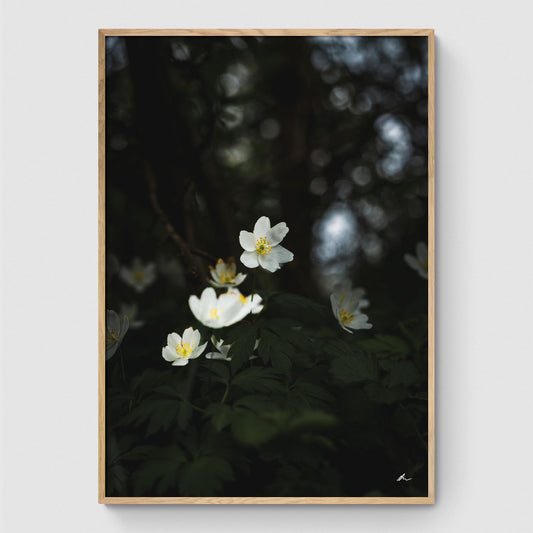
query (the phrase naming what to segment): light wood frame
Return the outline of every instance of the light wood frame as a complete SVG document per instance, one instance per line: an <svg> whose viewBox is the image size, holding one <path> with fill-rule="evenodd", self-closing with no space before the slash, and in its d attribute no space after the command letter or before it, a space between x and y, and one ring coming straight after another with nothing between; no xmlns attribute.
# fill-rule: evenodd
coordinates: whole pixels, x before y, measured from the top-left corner
<svg viewBox="0 0 533 533"><path fill-rule="evenodd" d="M98 264L98 295L99 299L98 332L99 359L98 368L98 503L109 504L433 504L435 500L435 381L434 377L435 365L435 161L435 88L434 29L99 29L98 34L98 88L99 106L98 129L98 233L99 241ZM106 497L105 492L105 40L107 36L320 36L425 36L428 40L428 497Z"/></svg>

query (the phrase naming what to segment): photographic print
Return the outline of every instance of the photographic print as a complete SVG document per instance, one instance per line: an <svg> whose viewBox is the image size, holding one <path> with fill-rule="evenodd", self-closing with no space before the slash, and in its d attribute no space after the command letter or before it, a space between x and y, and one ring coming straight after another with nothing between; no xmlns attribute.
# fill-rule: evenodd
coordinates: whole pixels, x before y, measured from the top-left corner
<svg viewBox="0 0 533 533"><path fill-rule="evenodd" d="M104 503L434 503L434 295L433 30L99 30L99 502Z"/></svg>

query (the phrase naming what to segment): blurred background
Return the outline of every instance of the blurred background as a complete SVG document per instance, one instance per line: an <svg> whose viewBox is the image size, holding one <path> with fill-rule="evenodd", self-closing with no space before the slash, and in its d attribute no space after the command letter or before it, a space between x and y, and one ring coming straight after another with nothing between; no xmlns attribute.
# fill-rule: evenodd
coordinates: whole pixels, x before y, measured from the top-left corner
<svg viewBox="0 0 533 533"><path fill-rule="evenodd" d="M108 370L108 416L116 420L131 397L121 384L149 369L167 369L160 352L169 331L181 331L194 322L186 300L207 286L208 267L220 258L236 257L239 271L248 272L240 262L239 230L251 231L258 217L268 215L273 225L285 221L291 229L282 244L294 254L294 260L273 275L256 268L255 290L292 292L329 307L330 291L347 280L366 289L371 305L367 312L376 333L400 334L406 323L416 329L419 370L415 383L423 392L426 355L423 338L427 333L427 284L404 260L405 253L414 254L417 242L427 242L427 95L427 37L106 37L106 307L128 315L138 326L130 329L118 353L124 369L115 360ZM383 454L378 452L354 463L354 472L367 467L374 477L383 476L381 494L404 494L390 480L389 466L379 470ZM397 447L401 463L414 449L418 455L410 463L425 469L424 438L418 431ZM364 495L375 486L355 482L348 494ZM171 234L171 225L192 251L185 254ZM246 295L252 291L252 275L239 287ZM424 404L415 415L421 429L425 426ZM141 266L125 282L123 267ZM424 476L410 495L424 494ZM135 283L134 277L149 278L145 287ZM379 446L388 446L380 435Z"/></svg>

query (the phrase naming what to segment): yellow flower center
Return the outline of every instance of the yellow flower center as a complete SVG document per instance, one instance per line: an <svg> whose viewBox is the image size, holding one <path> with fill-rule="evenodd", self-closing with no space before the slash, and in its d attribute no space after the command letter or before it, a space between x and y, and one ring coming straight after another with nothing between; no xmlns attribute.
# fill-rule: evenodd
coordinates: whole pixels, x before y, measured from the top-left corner
<svg viewBox="0 0 533 533"><path fill-rule="evenodd" d="M218 312L219 314L219 309L217 308L211 308L209 311L209 318L214 319L219 319Z"/></svg>
<svg viewBox="0 0 533 533"><path fill-rule="evenodd" d="M340 314L340 319L343 324L349 324L353 320L355 315L347 310L345 309L341 309Z"/></svg>
<svg viewBox="0 0 533 533"><path fill-rule="evenodd" d="M262 255L266 255L271 252L272 247L266 237L260 237L256 242L256 246L255 248L257 253Z"/></svg>
<svg viewBox="0 0 533 533"><path fill-rule="evenodd" d="M106 335L106 346L111 345L117 342L119 338L119 334L117 330L113 328L111 328L107 330Z"/></svg>
<svg viewBox="0 0 533 533"><path fill-rule="evenodd" d="M239 296L239 300L242 305L243 303L243 305L247 303L247 299L244 295L240 294Z"/></svg>
<svg viewBox="0 0 533 533"><path fill-rule="evenodd" d="M132 278L135 283L142 283L145 279L146 276L144 271L142 270L136 270L132 272Z"/></svg>
<svg viewBox="0 0 533 533"><path fill-rule="evenodd" d="M225 270L227 271L223 271L220 275L220 282L223 283L232 283L236 276L232 272Z"/></svg>
<svg viewBox="0 0 533 533"><path fill-rule="evenodd" d="M192 353L193 347L193 346L188 343L177 344L176 350L177 354L182 357L188 357Z"/></svg>

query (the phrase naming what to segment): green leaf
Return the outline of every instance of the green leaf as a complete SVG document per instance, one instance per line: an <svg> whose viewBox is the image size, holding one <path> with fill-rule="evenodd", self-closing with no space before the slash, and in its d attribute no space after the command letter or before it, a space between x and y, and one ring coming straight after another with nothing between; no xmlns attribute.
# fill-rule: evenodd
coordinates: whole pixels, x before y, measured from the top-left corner
<svg viewBox="0 0 533 533"><path fill-rule="evenodd" d="M242 336L232 343L228 355L231 359L230 363L232 372L234 373L246 363L252 355L255 346L256 338L256 330L254 329Z"/></svg>
<svg viewBox="0 0 533 533"><path fill-rule="evenodd" d="M207 381L217 382L219 383L228 384L230 379L230 374L229 365L224 362L213 360L207 360L203 365L212 375L201 378Z"/></svg>
<svg viewBox="0 0 533 533"><path fill-rule="evenodd" d="M368 383L365 387L365 391L370 400L379 404L392 404L400 401L406 398L409 393L407 388L402 386L399 387L389 388L384 387L376 383Z"/></svg>
<svg viewBox="0 0 533 533"><path fill-rule="evenodd" d="M312 410L308 410L300 413L291 419L289 425L289 430L295 431L314 430L320 430L332 427L337 425L338 421L336 417L330 414L320 411Z"/></svg>
<svg viewBox="0 0 533 533"><path fill-rule="evenodd" d="M217 431L221 431L223 429L231 423L233 413L232 409L229 405L223 404L211 404L206 410L206 414L211 417L211 422Z"/></svg>
<svg viewBox="0 0 533 533"><path fill-rule="evenodd" d="M174 445L163 448L158 448L154 450L149 459L142 463L132 476L133 496L144 495L155 496L164 495L177 488L179 470L185 461L185 456L180 447Z"/></svg>
<svg viewBox="0 0 533 533"><path fill-rule="evenodd" d="M238 387L248 392L264 392L262 393L278 392L282 393L286 391L286 388L284 384L280 373L273 369L261 367L252 367L242 371L235 376L232 381L232 386Z"/></svg>
<svg viewBox="0 0 533 533"><path fill-rule="evenodd" d="M412 362L403 360L405 361L398 361L397 364L393 365L390 371L389 379L388 383L390 387L401 385L411 386L418 383L421 377L418 371Z"/></svg>
<svg viewBox="0 0 533 533"><path fill-rule="evenodd" d="M273 367L284 373L288 373L292 365L290 357L294 353L294 349L290 342L280 337L271 331L265 329L261 331L261 341L258 348L258 352L265 364L271 363Z"/></svg>
<svg viewBox="0 0 533 533"><path fill-rule="evenodd" d="M186 496L213 496L218 494L222 489L224 482L231 481L235 478L231 466L226 460L219 457L209 456L211 457L200 457L191 462L187 463L182 469L180 473L179 487L181 495Z"/></svg>
<svg viewBox="0 0 533 533"><path fill-rule="evenodd" d="M362 340L357 343L360 348L371 353L386 354L391 354L406 355L410 353L410 347L404 339L391 335L379 334L373 339Z"/></svg>
<svg viewBox="0 0 533 533"><path fill-rule="evenodd" d="M344 383L356 383L366 381L372 381L378 378L377 362L372 356L362 355L356 355L358 356L338 357L331 362L330 372L334 378Z"/></svg>
<svg viewBox="0 0 533 533"><path fill-rule="evenodd" d="M277 434L278 430L277 424L274 421L268 420L252 412L243 412L235 416L232 424L232 431L236 440L246 445L258 446L272 439Z"/></svg>

